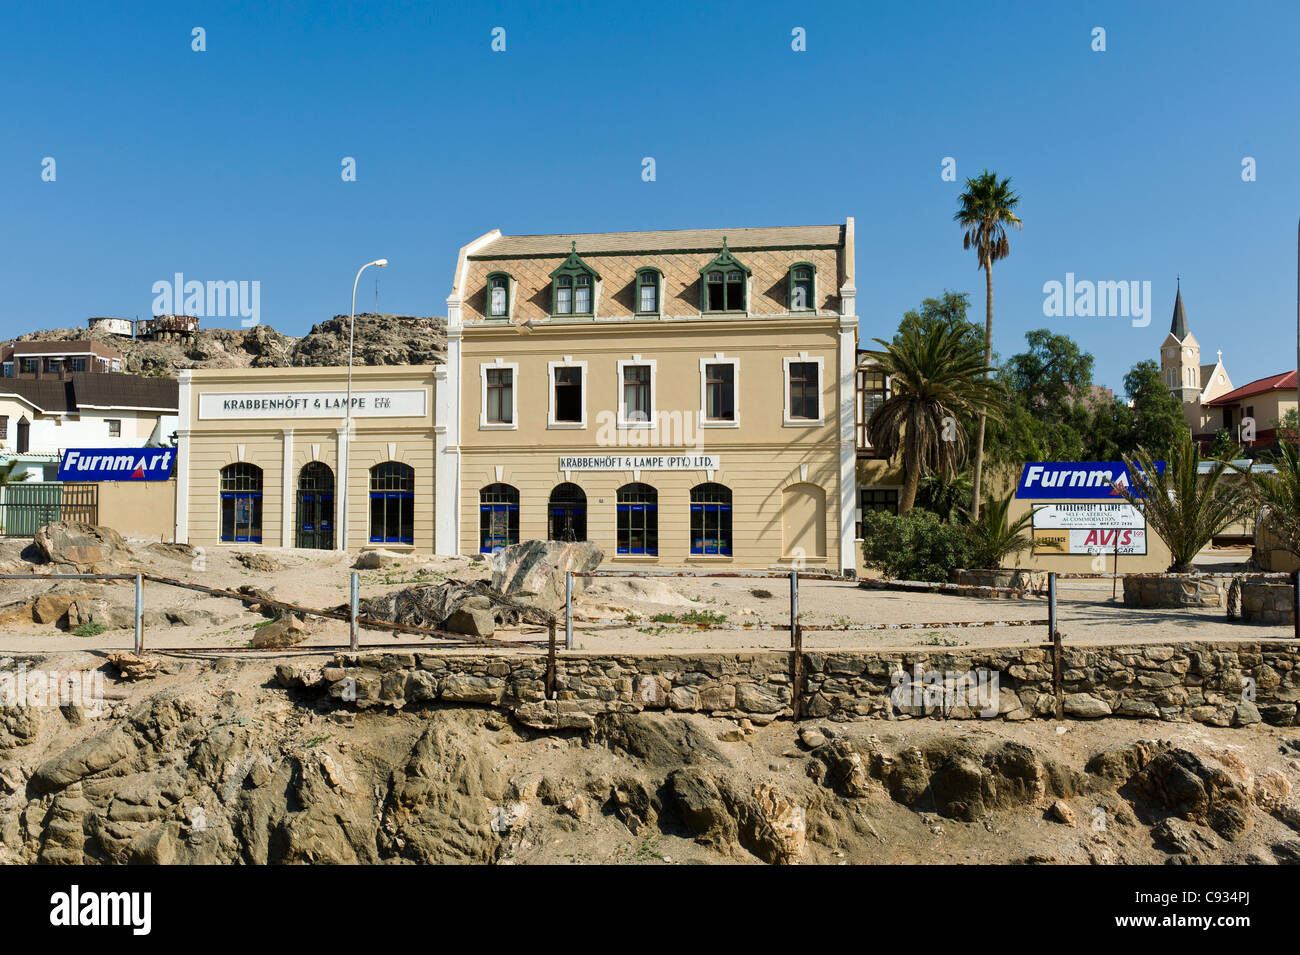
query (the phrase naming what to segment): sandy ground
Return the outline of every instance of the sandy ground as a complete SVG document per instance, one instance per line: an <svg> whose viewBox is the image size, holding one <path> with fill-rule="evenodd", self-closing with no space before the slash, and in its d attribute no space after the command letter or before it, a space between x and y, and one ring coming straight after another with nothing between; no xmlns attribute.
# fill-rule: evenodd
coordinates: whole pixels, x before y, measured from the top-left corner
<svg viewBox="0 0 1300 955"><path fill-rule="evenodd" d="M786 578L644 579L599 578L576 600L575 649L590 652L646 652L783 648L789 646L789 586ZM898 648L1003 646L1042 643L1047 639L1046 623L1029 626L965 628L950 625L978 621L1046 620L1047 599L1008 600L866 590L852 583L802 580L799 591L800 619L806 625L937 623L940 629L829 632L805 631L804 648ZM131 544L141 570L228 590L247 584L269 590L280 599L309 607L334 608L346 602L351 558L340 553L273 548L207 547L201 565L155 545ZM1111 581L1063 581L1059 590L1060 627L1068 644L1104 644L1193 640L1254 640L1292 637L1291 629L1227 622L1223 611L1136 609L1111 598ZM263 617L230 600L150 582L145 584L145 611L205 611L213 618L193 626L168 625L155 619L145 633L145 649L246 649ZM412 584L487 577L487 565L472 559L406 555L389 569L361 572L362 596L369 597ZM0 651L130 649L133 631L111 630L94 637L79 637L50 625L9 623L0 628ZM133 605L133 586L128 582L64 582L54 585L62 592L97 594L122 607ZM48 581L0 581L0 611L52 590ZM347 624L315 618L303 649L347 644ZM437 640L363 630L363 646L425 645L433 649ZM1247 551L1208 551L1200 565L1207 570L1235 570ZM277 570L259 573L242 566L237 557L247 552L270 559ZM498 631L502 641L545 639L544 630ZM781 629L720 630L688 625L690 620ZM0 562L18 556L22 542L0 541Z"/></svg>

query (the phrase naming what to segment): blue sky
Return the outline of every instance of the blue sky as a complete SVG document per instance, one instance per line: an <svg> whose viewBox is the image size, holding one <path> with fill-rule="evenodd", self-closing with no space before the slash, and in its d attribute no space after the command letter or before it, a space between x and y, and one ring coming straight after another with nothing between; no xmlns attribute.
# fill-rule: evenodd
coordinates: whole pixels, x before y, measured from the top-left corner
<svg viewBox="0 0 1300 955"><path fill-rule="evenodd" d="M1044 326L1071 335L1096 356L1098 381L1118 388L1132 363L1159 354L1180 273L1189 323L1209 361L1220 347L1235 385L1295 366L1296 222L1300 212L1300 72L1295 66L1300 5L1284 3L717 3L423 4L20 4L5 0L0 17L0 60L6 94L0 105L0 258L5 264L0 337L48 327L83 327L88 315L148 316L155 282L182 271L187 279L260 281L262 321L291 334L347 309L355 268L376 256L392 261L379 278L381 311L443 315L458 247L493 227L509 234L857 222L857 281L863 340L891 335L902 312L946 288L971 292L974 318L983 320L984 281L951 218L963 180L987 167L1012 178L1026 226L995 270L995 348L1004 355L1021 349L1024 331ZM1152 282L1152 324L1137 329L1125 318L1045 318L1043 285L1070 272L1079 279ZM375 281L366 273L357 308L374 309ZM959 182L941 181L941 160L955 158ZM807 52L791 51L792 28L806 29ZM193 27L206 29L206 53L190 50ZM355 157L357 181L341 181L341 160ZM1257 181L1242 182L1242 158L1255 157ZM491 51L491 31L506 28L506 52ZM655 157L657 181L641 180L644 156ZM57 180L41 181L42 159L55 158ZM1106 29L1106 52L1090 49L1096 26Z"/></svg>

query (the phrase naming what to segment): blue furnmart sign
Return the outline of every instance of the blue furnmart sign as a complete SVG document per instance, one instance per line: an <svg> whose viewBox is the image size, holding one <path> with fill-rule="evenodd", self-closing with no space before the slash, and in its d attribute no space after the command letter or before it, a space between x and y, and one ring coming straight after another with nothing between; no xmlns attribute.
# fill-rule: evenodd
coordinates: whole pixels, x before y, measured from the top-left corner
<svg viewBox="0 0 1300 955"><path fill-rule="evenodd" d="M1141 497L1140 488L1131 487L1131 477L1123 462L1032 462L1025 465L1016 492L1017 499L1103 499L1122 498L1119 487L1128 488L1136 496ZM1154 462L1158 474L1164 474L1165 461Z"/></svg>
<svg viewBox="0 0 1300 955"><path fill-rule="evenodd" d="M115 449L69 449L64 452L58 475L59 481L126 481L130 480L161 481L169 479L175 458L175 448L121 448Z"/></svg>

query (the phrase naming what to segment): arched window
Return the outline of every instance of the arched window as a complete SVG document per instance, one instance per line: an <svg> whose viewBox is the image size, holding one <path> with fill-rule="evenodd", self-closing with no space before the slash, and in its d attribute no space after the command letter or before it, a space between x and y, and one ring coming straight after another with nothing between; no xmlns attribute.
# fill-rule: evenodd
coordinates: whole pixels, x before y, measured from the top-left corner
<svg viewBox="0 0 1300 955"><path fill-rule="evenodd" d="M333 470L323 462L313 461L304 466L299 473L297 496L297 525L294 545L301 548L325 549L332 550L335 546L334 532L335 510L335 482Z"/></svg>
<svg viewBox="0 0 1300 955"><path fill-rule="evenodd" d="M657 555L657 490L652 486L642 483L630 483L619 488L617 492L617 553L621 555Z"/></svg>
<svg viewBox="0 0 1300 955"><path fill-rule="evenodd" d="M519 539L519 492L515 487L500 482L484 487L480 492L480 553L488 553L518 543Z"/></svg>
<svg viewBox="0 0 1300 955"><path fill-rule="evenodd" d="M413 467L394 461L388 461L376 465L370 469L370 543L414 544L414 492L415 476Z"/></svg>
<svg viewBox="0 0 1300 955"><path fill-rule="evenodd" d="M571 252L564 262L551 273L553 301L552 314L556 316L579 315L592 315L594 307L594 285L600 276L576 254L576 241L571 243Z"/></svg>
<svg viewBox="0 0 1300 955"><path fill-rule="evenodd" d="M262 539L262 495L263 473L261 468L245 462L238 462L222 468L220 474L220 539L224 542L251 542L260 543Z"/></svg>
<svg viewBox="0 0 1300 955"><path fill-rule="evenodd" d="M586 529L587 502L585 492L578 485L566 482L558 485L551 492L548 509L548 536L550 540L563 541L583 541L587 540Z"/></svg>
<svg viewBox="0 0 1300 955"><path fill-rule="evenodd" d="M661 297L662 275L657 268L647 267L638 270L636 274L636 313L641 314L653 315L660 313L661 305Z"/></svg>
<svg viewBox="0 0 1300 955"><path fill-rule="evenodd" d="M799 262L790 267L788 280L789 294L789 311L812 311L816 309L815 300L815 266L809 262Z"/></svg>
<svg viewBox="0 0 1300 955"><path fill-rule="evenodd" d="M28 453L30 448L30 422L25 415L19 418L16 428L16 452L20 454Z"/></svg>
<svg viewBox="0 0 1300 955"><path fill-rule="evenodd" d="M504 318L509 317L510 275L504 272L491 272L487 277L487 315L491 318Z"/></svg>
<svg viewBox="0 0 1300 955"><path fill-rule="evenodd" d="M690 520L691 554L698 556L728 556L732 554L732 492L728 487L714 483L705 483L692 488L690 495Z"/></svg>
<svg viewBox="0 0 1300 955"><path fill-rule="evenodd" d="M746 291L750 269L737 260L727 247L725 236L722 249L718 255L700 270L702 285L701 312L742 312L746 310Z"/></svg>

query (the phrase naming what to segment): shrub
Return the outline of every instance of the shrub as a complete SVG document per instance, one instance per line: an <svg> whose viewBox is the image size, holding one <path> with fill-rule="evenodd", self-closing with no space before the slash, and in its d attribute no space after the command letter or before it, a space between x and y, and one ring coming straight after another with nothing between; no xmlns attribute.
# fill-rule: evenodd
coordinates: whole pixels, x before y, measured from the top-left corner
<svg viewBox="0 0 1300 955"><path fill-rule="evenodd" d="M96 636L104 632L107 628L104 624L97 622L90 622L79 625L71 631L73 635L81 637L91 637Z"/></svg>
<svg viewBox="0 0 1300 955"><path fill-rule="evenodd" d="M882 571L888 578L946 582L952 569L970 565L970 543L962 529L942 521L938 516L927 510L915 509L901 516L874 510L863 514L864 561L867 566Z"/></svg>

